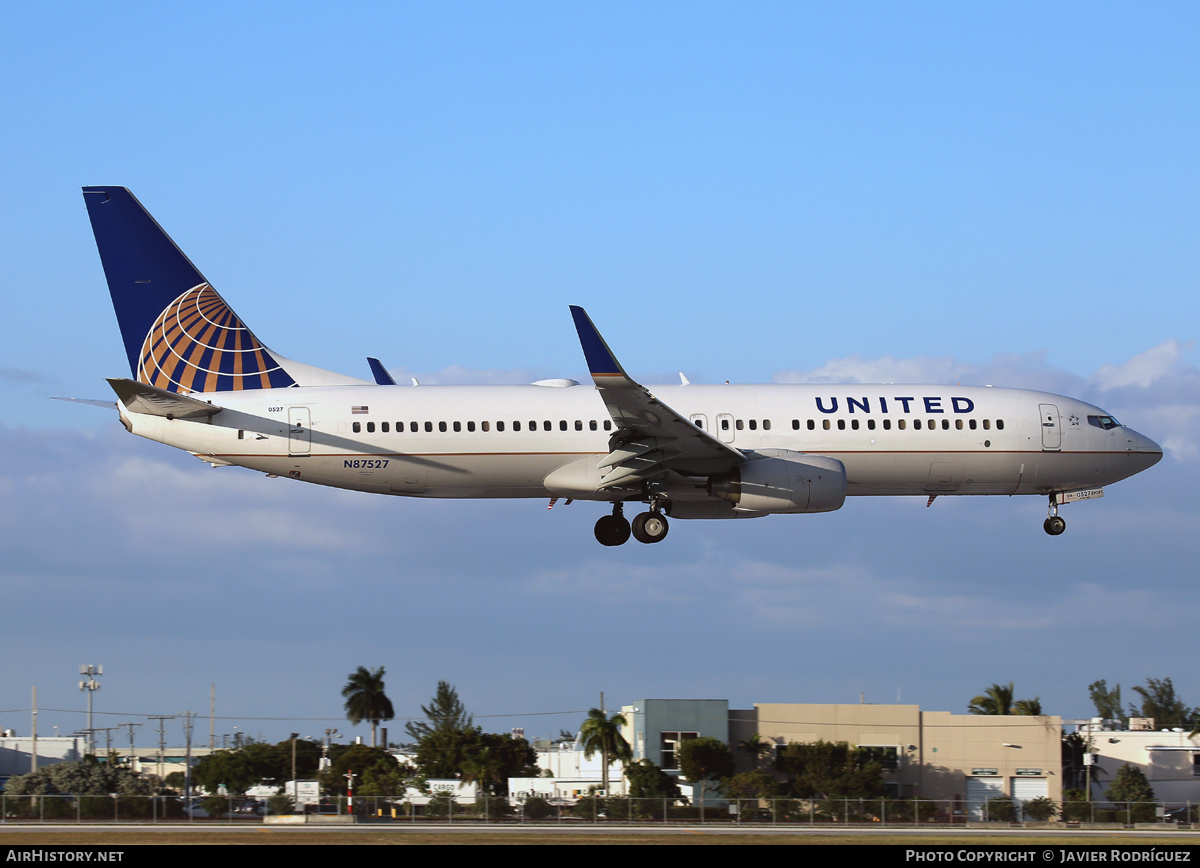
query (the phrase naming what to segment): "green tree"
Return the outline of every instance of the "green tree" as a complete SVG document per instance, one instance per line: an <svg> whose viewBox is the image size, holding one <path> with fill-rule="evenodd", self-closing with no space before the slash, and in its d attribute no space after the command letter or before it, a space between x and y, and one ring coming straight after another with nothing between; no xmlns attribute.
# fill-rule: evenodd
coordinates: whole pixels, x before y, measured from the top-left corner
<svg viewBox="0 0 1200 868"><path fill-rule="evenodd" d="M1107 689L1106 681L1102 679L1091 683L1088 687L1089 697L1095 708L1098 717L1108 720L1120 720L1123 726L1128 724L1128 717L1122 704L1120 683L1111 690Z"/></svg>
<svg viewBox="0 0 1200 868"><path fill-rule="evenodd" d="M765 759L772 751L773 746L771 742L764 738L759 733L755 733L749 737L738 742L738 747L751 758L755 768L761 767Z"/></svg>
<svg viewBox="0 0 1200 868"><path fill-rule="evenodd" d="M279 784L292 779L293 763L293 742L289 739L273 745L254 742L236 750L221 750L195 761L192 770L192 783L214 793L222 786L230 793L239 794L263 781L270 781ZM297 739L295 745L295 768L297 780L315 777L319 764L321 753L320 746L313 741Z"/></svg>
<svg viewBox="0 0 1200 868"><path fill-rule="evenodd" d="M1008 715L1012 713L1013 697L1013 683L1011 682L1006 686L993 683L983 694L973 698L968 707L969 713L981 715Z"/></svg>
<svg viewBox="0 0 1200 868"><path fill-rule="evenodd" d="M406 724L406 731L414 742L419 742L432 732L463 732L473 727L473 716L467 713L453 686L444 681L439 681L434 698L428 706L422 706L422 712L429 721L413 721Z"/></svg>
<svg viewBox="0 0 1200 868"><path fill-rule="evenodd" d="M28 774L10 777L4 791L11 795L71 795L104 796L114 793L122 795L141 796L154 794L153 784L125 766L109 762L101 762L94 756L88 756L81 760L56 763Z"/></svg>
<svg viewBox="0 0 1200 868"><path fill-rule="evenodd" d="M580 729L580 740L584 750L584 755L588 760L597 753L601 754L602 772L602 787L605 794L609 795L609 764L615 760L627 765L633 756L630 747L620 731L626 724L626 719L620 713L607 717L603 709L591 708Z"/></svg>
<svg viewBox="0 0 1200 868"><path fill-rule="evenodd" d="M1189 708L1176 696L1172 681L1169 677L1161 680L1149 678L1145 687L1134 687L1133 690L1143 699L1140 707L1130 704L1130 716L1152 718L1156 727L1171 727L1191 724L1197 713L1196 709Z"/></svg>
<svg viewBox="0 0 1200 868"><path fill-rule="evenodd" d="M1041 706L1040 697L1035 696L1031 699L1025 699L1017 700L1013 706L1013 715L1040 716L1044 713Z"/></svg>
<svg viewBox="0 0 1200 868"><path fill-rule="evenodd" d="M782 794L782 784L768 771L764 769L755 769L750 771L740 773L726 779L722 784L722 793L732 799L771 799Z"/></svg>
<svg viewBox="0 0 1200 868"><path fill-rule="evenodd" d="M349 676L348 682L341 692L345 701L345 713L351 723L356 726L364 720L369 720L371 724L371 747L377 746L377 727L380 722L393 719L394 715L393 705L385 692L384 676L385 672L384 667L371 671L360 665L357 670Z"/></svg>
<svg viewBox="0 0 1200 868"><path fill-rule="evenodd" d="M882 764L871 757L869 752L859 750L847 742L826 742L822 740L813 743L789 743L776 760L776 769L786 777L786 786L794 798L879 798L885 794L885 780Z"/></svg>
<svg viewBox="0 0 1200 868"><path fill-rule="evenodd" d="M416 775L416 768L400 763L394 756L383 749L362 744L353 744L333 753L329 767L320 774L318 779L323 792L332 796L341 796L346 794L348 782L346 775L351 772L355 775L353 788L356 795L397 798L403 796L408 785Z"/></svg>
<svg viewBox="0 0 1200 868"><path fill-rule="evenodd" d="M1151 821L1155 814L1154 805L1155 795L1143 772L1136 765L1124 764L1118 771L1112 785L1105 791L1105 798L1113 802L1128 803L1131 821Z"/></svg>
<svg viewBox="0 0 1200 868"><path fill-rule="evenodd" d="M701 807L704 805L709 787L733 775L734 766L733 754L725 743L715 738L703 737L682 741L679 745L676 754L682 776L692 784L699 784L701 789Z"/></svg>
<svg viewBox="0 0 1200 868"><path fill-rule="evenodd" d="M625 770L625 775L628 782L629 797L636 799L663 798L678 799L681 793L674 776L665 772L648 758L630 763Z"/></svg>
<svg viewBox="0 0 1200 868"><path fill-rule="evenodd" d="M980 715L1024 715L1037 716L1043 714L1040 697L1030 699L1014 700L1014 686L1012 681L1008 685L992 684L983 694L973 698L968 707L969 713Z"/></svg>

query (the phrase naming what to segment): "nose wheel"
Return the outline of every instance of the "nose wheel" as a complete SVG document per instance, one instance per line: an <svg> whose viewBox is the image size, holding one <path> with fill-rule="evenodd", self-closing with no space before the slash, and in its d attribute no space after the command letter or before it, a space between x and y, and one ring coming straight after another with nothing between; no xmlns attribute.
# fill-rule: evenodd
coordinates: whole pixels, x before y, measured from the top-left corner
<svg viewBox="0 0 1200 868"><path fill-rule="evenodd" d="M1050 494L1049 515L1045 520L1043 525L1045 532L1049 535L1054 536L1061 535L1065 530L1065 520L1058 515L1058 505L1056 495Z"/></svg>
<svg viewBox="0 0 1200 868"><path fill-rule="evenodd" d="M619 546L628 541L631 533L630 522L623 517L623 505L619 502L614 504L612 514L608 516L603 516L596 522L594 530L597 541L605 546L612 547Z"/></svg>

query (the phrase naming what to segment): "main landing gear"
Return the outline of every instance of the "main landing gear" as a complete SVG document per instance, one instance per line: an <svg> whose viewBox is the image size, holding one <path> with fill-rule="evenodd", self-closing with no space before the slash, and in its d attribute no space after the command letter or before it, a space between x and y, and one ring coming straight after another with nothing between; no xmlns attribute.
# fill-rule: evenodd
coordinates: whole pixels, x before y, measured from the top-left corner
<svg viewBox="0 0 1200 868"><path fill-rule="evenodd" d="M1045 520L1043 526L1045 531L1048 535L1055 536L1062 534L1065 530L1065 520L1058 515L1058 505L1055 493L1049 496L1049 503L1048 516Z"/></svg>
<svg viewBox="0 0 1200 868"><path fill-rule="evenodd" d="M612 515L602 517L596 522L594 532L597 540L603 545L612 547L621 545L628 541L630 534L640 542L649 544L658 542L665 538L669 529L668 521L657 505L652 505L650 511L640 514L631 523L623 516L623 504L619 502L613 505Z"/></svg>

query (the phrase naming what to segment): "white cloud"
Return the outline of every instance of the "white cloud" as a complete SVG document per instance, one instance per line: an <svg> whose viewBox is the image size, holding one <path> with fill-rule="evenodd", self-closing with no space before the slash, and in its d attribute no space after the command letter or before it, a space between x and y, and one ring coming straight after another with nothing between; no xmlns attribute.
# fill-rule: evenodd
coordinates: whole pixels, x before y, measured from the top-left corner
<svg viewBox="0 0 1200 868"><path fill-rule="evenodd" d="M1195 341L1185 343L1175 340L1168 340L1120 364L1103 366L1089 378L1088 383L1102 392L1129 387L1148 389L1160 382L1174 379L1188 371L1181 363L1185 354L1195 350ZM1197 372L1193 366L1190 371L1193 375Z"/></svg>

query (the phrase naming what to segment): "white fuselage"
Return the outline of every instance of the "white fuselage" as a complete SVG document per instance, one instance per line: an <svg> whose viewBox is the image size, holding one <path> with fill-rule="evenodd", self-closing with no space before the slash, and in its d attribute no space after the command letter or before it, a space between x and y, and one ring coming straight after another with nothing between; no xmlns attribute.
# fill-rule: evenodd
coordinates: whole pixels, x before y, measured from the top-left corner
<svg viewBox="0 0 1200 868"><path fill-rule="evenodd" d="M599 489L589 469L607 455L614 423L594 386L384 386L362 385L225 392L213 397L225 409L208 419L180 420L120 410L131 432L186 450L213 464L231 464L329 486L388 494L431 497L500 498L562 496L607 501L629 498L629 491ZM846 495L994 495L1039 494L1097 488L1137 473L1159 460L1162 451L1151 440L1124 426L1096 424L1110 418L1099 408L1077 400L1041 392L985 387L909 385L688 385L651 387L658 399L730 446L743 451L781 449L835 458L846 465ZM670 493L674 500L706 500L710 495L682 474ZM585 472L555 474L573 462Z"/></svg>

